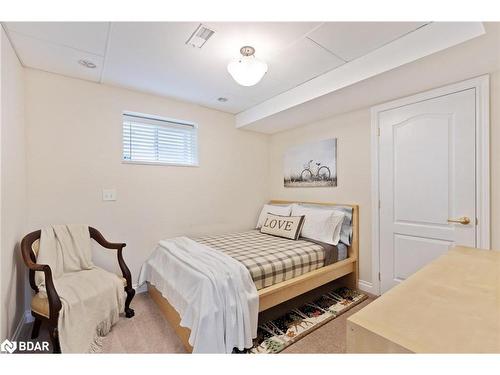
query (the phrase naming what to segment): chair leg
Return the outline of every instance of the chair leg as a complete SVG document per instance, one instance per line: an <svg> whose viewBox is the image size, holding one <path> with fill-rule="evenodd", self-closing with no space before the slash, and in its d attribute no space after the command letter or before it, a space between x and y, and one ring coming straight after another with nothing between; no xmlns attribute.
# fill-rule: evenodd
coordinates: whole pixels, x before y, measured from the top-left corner
<svg viewBox="0 0 500 375"><path fill-rule="evenodd" d="M40 318L35 317L35 320L33 326L31 335L31 339L37 339L39 335L41 325L42 321Z"/></svg>
<svg viewBox="0 0 500 375"><path fill-rule="evenodd" d="M135 290L132 288L130 288L125 290L127 294L126 300L125 303L125 316L128 318L132 318L135 314L134 310L130 308L130 304L132 300L135 295Z"/></svg>
<svg viewBox="0 0 500 375"><path fill-rule="evenodd" d="M53 348L53 353L56 354L60 354L61 352L59 337L58 330L57 326L53 326L49 328L49 332L50 338Z"/></svg>

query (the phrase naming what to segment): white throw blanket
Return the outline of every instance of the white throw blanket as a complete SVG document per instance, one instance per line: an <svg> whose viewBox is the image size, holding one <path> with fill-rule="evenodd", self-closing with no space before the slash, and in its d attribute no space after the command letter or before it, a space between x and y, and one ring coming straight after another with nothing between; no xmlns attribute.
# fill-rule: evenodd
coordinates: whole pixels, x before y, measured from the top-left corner
<svg viewBox="0 0 500 375"><path fill-rule="evenodd" d="M73 353L96 352L100 351L100 337L106 335L110 330L112 325L118 321L120 312L124 310L124 287L121 278L114 274L94 266L91 257L91 242L88 226L80 225L54 225L41 230L40 247L37 259L37 264L47 264L51 267L55 288L61 300L62 307L59 313L58 327L61 349L63 353ZM36 272L35 279L41 293L45 293L45 281L43 272Z"/></svg>
<svg viewBox="0 0 500 375"><path fill-rule="evenodd" d="M154 285L176 310L181 318L180 325L191 330L189 341L194 353L231 353L235 347L241 350L252 347L252 339L256 337L259 302L258 293L248 270L243 264L223 253L184 237L162 241L142 267L139 282L141 284L147 281Z"/></svg>

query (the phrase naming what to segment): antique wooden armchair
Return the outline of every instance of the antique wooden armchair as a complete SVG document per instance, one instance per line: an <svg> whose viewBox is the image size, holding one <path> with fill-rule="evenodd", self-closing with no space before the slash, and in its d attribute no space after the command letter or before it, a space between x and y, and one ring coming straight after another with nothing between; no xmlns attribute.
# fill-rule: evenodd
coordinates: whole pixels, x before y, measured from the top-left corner
<svg viewBox="0 0 500 375"><path fill-rule="evenodd" d="M39 247L39 242L41 234L41 229L27 234L21 241L21 251L24 262L29 269L29 283L35 294L32 299L31 306L31 311L32 315L35 319L32 332L31 339L37 339L42 321L47 321L54 353L61 353L58 330L58 322L59 312L62 306L61 301L54 286L51 269L48 265L38 264L36 263ZM109 243L97 229L89 227L90 237L103 247L109 249L117 249L117 254L118 262L123 277L124 289L127 295L125 303L125 314L128 319L134 316L134 310L130 308L130 304L135 294L132 284L130 271L125 262L122 253L125 243ZM35 271L44 272L47 298L39 296L39 290L35 282Z"/></svg>

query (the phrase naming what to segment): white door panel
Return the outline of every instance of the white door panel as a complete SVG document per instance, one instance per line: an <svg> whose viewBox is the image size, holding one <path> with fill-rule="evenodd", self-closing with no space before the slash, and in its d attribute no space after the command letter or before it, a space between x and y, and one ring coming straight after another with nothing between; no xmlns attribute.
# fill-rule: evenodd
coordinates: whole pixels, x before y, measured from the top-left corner
<svg viewBox="0 0 500 375"><path fill-rule="evenodd" d="M435 257L445 253L453 242L448 241L431 239L431 238L418 237L405 235L395 234L394 237L394 278L400 281L404 280L419 269L434 259Z"/></svg>
<svg viewBox="0 0 500 375"><path fill-rule="evenodd" d="M470 89L392 109L379 113L379 124L380 132L379 143L380 245L381 292L386 291L447 250L449 246L457 244L475 247L475 89ZM464 217L470 218L471 224L451 223L447 220Z"/></svg>
<svg viewBox="0 0 500 375"><path fill-rule="evenodd" d="M442 173L443 171L448 172L448 148L443 146L448 144L448 129L449 115L440 116L431 114L415 117L393 126L394 162L394 213L396 222L412 222L434 224L441 223L447 219L448 205L448 173ZM425 176L419 176L426 170ZM420 204L424 201L428 204Z"/></svg>

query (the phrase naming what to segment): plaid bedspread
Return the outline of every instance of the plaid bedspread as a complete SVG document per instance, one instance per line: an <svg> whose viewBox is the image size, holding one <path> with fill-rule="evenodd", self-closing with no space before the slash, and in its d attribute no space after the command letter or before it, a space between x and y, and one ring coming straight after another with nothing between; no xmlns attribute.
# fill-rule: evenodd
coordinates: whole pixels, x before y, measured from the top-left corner
<svg viewBox="0 0 500 375"><path fill-rule="evenodd" d="M325 248L319 244L303 240L292 240L260 233L257 229L251 231L222 235L197 237L193 240L223 252L244 264L250 272L257 289L261 289L323 267L327 256Z"/></svg>

